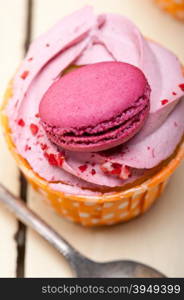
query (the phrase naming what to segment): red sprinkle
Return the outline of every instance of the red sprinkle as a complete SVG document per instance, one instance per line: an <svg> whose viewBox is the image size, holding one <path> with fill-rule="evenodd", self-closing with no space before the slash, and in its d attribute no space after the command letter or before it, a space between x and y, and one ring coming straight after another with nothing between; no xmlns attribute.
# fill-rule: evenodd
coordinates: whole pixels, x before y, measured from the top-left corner
<svg viewBox="0 0 184 300"><path fill-rule="evenodd" d="M147 149L150 150L150 146L148 146Z"/></svg>
<svg viewBox="0 0 184 300"><path fill-rule="evenodd" d="M97 163L93 162L90 164L94 167L96 164Z"/></svg>
<svg viewBox="0 0 184 300"><path fill-rule="evenodd" d="M120 174L122 169L122 165L118 163L112 163L112 166L113 170L111 172L112 176L114 174L115 175L119 175Z"/></svg>
<svg viewBox="0 0 184 300"><path fill-rule="evenodd" d="M36 135L37 134L39 129L38 126L32 123L31 125L30 123L30 129L33 135Z"/></svg>
<svg viewBox="0 0 184 300"><path fill-rule="evenodd" d="M44 137L42 136L44 135L40 134L36 137L39 138Z"/></svg>
<svg viewBox="0 0 184 300"><path fill-rule="evenodd" d="M130 168L128 166L122 165L118 163L105 162L105 163L101 165L101 168L104 173L111 175L115 175L119 177L124 180L129 178L131 175Z"/></svg>
<svg viewBox="0 0 184 300"><path fill-rule="evenodd" d="M50 153L52 154L45 153L45 157L47 158L49 163L54 166L57 166L57 161L54 154Z"/></svg>
<svg viewBox="0 0 184 300"><path fill-rule="evenodd" d="M23 119L19 119L18 121L18 125L22 127L26 126L25 125L25 123Z"/></svg>
<svg viewBox="0 0 184 300"><path fill-rule="evenodd" d="M177 93L176 92L172 92L172 95L177 95Z"/></svg>
<svg viewBox="0 0 184 300"><path fill-rule="evenodd" d="M27 145L25 147L25 151L27 151L31 150L31 147Z"/></svg>
<svg viewBox="0 0 184 300"><path fill-rule="evenodd" d="M62 166L64 159L64 158L61 154L57 154L49 153L45 152L44 155L47 159L50 165L60 167Z"/></svg>
<svg viewBox="0 0 184 300"><path fill-rule="evenodd" d="M50 44L48 43L44 46L49 47L50 47Z"/></svg>
<svg viewBox="0 0 184 300"><path fill-rule="evenodd" d="M121 179L125 180L132 176L131 171L129 167L125 165L124 166L123 164L122 169L120 176Z"/></svg>
<svg viewBox="0 0 184 300"><path fill-rule="evenodd" d="M42 151L43 149L43 151L48 149L48 146L45 144L40 143L42 144L40 144Z"/></svg>
<svg viewBox="0 0 184 300"><path fill-rule="evenodd" d="M79 170L83 173L85 170L86 172L87 166L88 165L81 165L80 167L79 165Z"/></svg>
<svg viewBox="0 0 184 300"><path fill-rule="evenodd" d="M167 99L163 99L161 102L163 106L164 105L167 104L169 101Z"/></svg>
<svg viewBox="0 0 184 300"><path fill-rule="evenodd" d="M96 173L95 169L92 169L91 172L92 175L95 175Z"/></svg>
<svg viewBox="0 0 184 300"><path fill-rule="evenodd" d="M36 115L35 113L35 117L38 118L40 117L38 112Z"/></svg>
<svg viewBox="0 0 184 300"><path fill-rule="evenodd" d="M27 70L23 72L20 77L24 80L26 79L29 73L29 71Z"/></svg>
<svg viewBox="0 0 184 300"><path fill-rule="evenodd" d="M58 167L61 167L63 163L64 159L65 158L61 155L59 153L57 159Z"/></svg>
<svg viewBox="0 0 184 300"><path fill-rule="evenodd" d="M179 86L182 91L184 91L184 83L182 84L179 85Z"/></svg>
<svg viewBox="0 0 184 300"><path fill-rule="evenodd" d="M33 57L31 57L27 60L30 61L34 60L33 59Z"/></svg>

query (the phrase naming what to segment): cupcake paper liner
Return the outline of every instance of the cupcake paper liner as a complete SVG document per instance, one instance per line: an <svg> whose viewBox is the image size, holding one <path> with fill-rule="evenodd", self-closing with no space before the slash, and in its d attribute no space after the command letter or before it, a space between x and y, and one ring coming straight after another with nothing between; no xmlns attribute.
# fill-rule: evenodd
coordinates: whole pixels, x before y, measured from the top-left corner
<svg viewBox="0 0 184 300"><path fill-rule="evenodd" d="M178 19L182 21L184 21L184 0L155 0L158 5L167 12Z"/></svg>
<svg viewBox="0 0 184 300"><path fill-rule="evenodd" d="M166 166L165 166L158 172L143 183L138 185L137 186L126 190L105 194L105 193L98 196L84 196L69 194L52 189L49 185L49 183L34 172L28 163L22 156L17 153L16 148L13 142L10 131L8 118L3 111L7 104L9 99L12 95L12 90L9 86L5 95L5 99L3 104L1 117L5 138L9 148L13 155L20 169L36 191L43 195L43 197L57 213L71 221L79 223L86 226L111 225L116 223L128 221L142 214L147 211L163 191L170 177L176 168L180 163L184 157L184 142L181 143L175 155Z"/></svg>

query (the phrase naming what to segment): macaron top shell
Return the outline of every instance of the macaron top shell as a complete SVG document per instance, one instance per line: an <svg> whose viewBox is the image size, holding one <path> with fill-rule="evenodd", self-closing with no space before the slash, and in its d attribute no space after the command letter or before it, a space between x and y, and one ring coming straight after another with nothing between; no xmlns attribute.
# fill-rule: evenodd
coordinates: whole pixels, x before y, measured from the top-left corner
<svg viewBox="0 0 184 300"><path fill-rule="evenodd" d="M147 85L147 81L143 73L137 68L129 64L118 62L103 62L86 66L85 66L63 76L52 85L45 94L40 104L40 115L42 120L50 125L64 128L75 127L79 128L83 127L94 126L100 123L108 120L120 114L125 110L132 106L134 102L144 95Z"/></svg>
<svg viewBox="0 0 184 300"><path fill-rule="evenodd" d="M149 97L150 89L147 81L142 71L130 64L119 62L103 62L82 67L63 76L52 85L44 95L40 104L39 112L42 123L49 137L59 146L76 151L98 151L107 149L117 145L127 140L134 135L143 124L149 112ZM124 130L121 133L122 125ZM133 120L138 117L138 121ZM121 129L117 132L119 126Z"/></svg>

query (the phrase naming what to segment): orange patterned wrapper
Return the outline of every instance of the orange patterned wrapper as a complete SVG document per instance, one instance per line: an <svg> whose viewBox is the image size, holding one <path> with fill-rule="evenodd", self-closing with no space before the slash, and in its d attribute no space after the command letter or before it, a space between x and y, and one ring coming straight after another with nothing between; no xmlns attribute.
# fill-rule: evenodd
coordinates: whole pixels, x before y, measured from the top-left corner
<svg viewBox="0 0 184 300"><path fill-rule="evenodd" d="M184 0L155 0L157 4L167 12L178 19L182 21L184 21Z"/></svg>
<svg viewBox="0 0 184 300"><path fill-rule="evenodd" d="M13 155L16 161L18 166L24 174L35 190L42 194L44 198L59 215L63 216L69 220L88 226L109 225L127 221L136 217L147 211L163 191L170 177L176 168L180 163L184 157L184 142L181 143L174 157L160 171L141 184L126 190L113 192L109 194L105 193L98 196L82 196L64 193L51 189L48 182L35 173L25 159L17 153L16 148L12 140L9 125L8 118L3 111L7 104L8 100L12 95L12 91L10 86L5 95L5 100L2 109L1 119L5 137L9 148Z"/></svg>

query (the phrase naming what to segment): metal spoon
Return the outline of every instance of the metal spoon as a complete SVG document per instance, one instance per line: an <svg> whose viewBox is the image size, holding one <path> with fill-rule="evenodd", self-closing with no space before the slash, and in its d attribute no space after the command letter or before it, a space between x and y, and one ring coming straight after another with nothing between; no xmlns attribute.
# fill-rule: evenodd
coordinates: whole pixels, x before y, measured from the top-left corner
<svg viewBox="0 0 184 300"><path fill-rule="evenodd" d="M101 263L90 260L75 249L63 238L35 213L31 209L26 206L22 200L12 194L4 187L0 183L0 202L4 203L11 212L15 214L17 218L25 224L33 229L38 233L62 254L66 258L72 269L74 273L75 277L90 277L105 278L112 277L129 278L140 277L144 278L153 277L165 277L162 273L146 265L133 261L123 260L108 262Z"/></svg>

